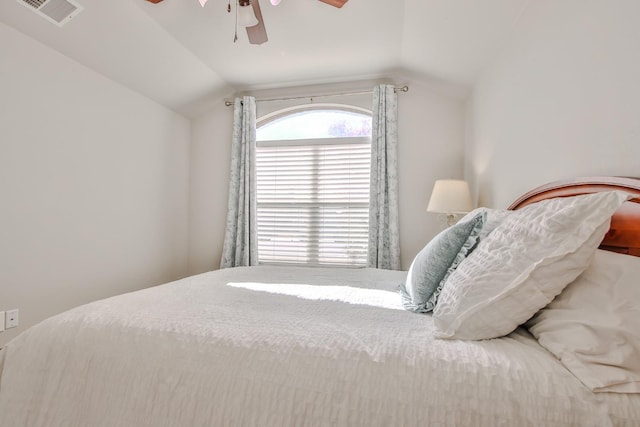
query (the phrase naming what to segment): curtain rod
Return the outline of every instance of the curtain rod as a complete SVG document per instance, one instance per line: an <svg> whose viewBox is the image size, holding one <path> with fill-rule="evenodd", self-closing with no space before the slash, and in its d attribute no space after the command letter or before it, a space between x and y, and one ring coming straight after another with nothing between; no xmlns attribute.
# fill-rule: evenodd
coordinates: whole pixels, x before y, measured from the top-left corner
<svg viewBox="0 0 640 427"><path fill-rule="evenodd" d="M357 91L336 93L328 94L324 94L308 96L300 96L277 98L270 98L256 99L256 102L285 101L290 100L306 99L321 98L330 97L347 96L354 95L369 94L373 93L372 89L367 91ZM406 84L403 86L394 88L394 92L408 92L409 88ZM229 106L234 105L234 101L225 100L225 106Z"/></svg>

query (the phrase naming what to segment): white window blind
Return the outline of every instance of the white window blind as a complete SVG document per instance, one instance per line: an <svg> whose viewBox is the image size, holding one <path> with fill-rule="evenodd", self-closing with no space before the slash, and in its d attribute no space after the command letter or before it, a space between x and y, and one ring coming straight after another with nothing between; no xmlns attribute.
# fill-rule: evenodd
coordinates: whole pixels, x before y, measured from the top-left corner
<svg viewBox="0 0 640 427"><path fill-rule="evenodd" d="M355 266L366 266L368 231L370 157L370 137L344 137L339 138L266 141L258 141L257 146L256 164L257 180L257 204L258 250L260 263Z"/></svg>

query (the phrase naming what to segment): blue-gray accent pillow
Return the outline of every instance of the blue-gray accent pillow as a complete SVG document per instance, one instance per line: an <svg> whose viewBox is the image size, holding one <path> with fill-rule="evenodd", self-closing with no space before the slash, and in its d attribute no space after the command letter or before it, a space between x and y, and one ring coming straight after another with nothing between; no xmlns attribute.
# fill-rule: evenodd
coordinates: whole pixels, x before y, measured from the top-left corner
<svg viewBox="0 0 640 427"><path fill-rule="evenodd" d="M468 221L458 223L446 229L433 238L415 257L409 269L405 285L400 285L400 293L402 297L403 306L408 310L422 313L432 311L435 307L438 297L447 278L457 267L476 247L479 239L479 235L486 219L486 212L481 212Z"/></svg>

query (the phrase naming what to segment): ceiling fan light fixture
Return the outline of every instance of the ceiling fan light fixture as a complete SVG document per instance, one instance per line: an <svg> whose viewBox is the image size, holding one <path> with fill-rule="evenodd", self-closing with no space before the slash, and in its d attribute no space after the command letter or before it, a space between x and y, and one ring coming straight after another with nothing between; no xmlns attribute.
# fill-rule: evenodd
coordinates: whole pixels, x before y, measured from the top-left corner
<svg viewBox="0 0 640 427"><path fill-rule="evenodd" d="M258 24L259 22L254 12L253 7L249 0L238 0L238 25L242 27L252 27Z"/></svg>
<svg viewBox="0 0 640 427"><path fill-rule="evenodd" d="M270 0L272 5L276 6L280 4L281 0Z"/></svg>

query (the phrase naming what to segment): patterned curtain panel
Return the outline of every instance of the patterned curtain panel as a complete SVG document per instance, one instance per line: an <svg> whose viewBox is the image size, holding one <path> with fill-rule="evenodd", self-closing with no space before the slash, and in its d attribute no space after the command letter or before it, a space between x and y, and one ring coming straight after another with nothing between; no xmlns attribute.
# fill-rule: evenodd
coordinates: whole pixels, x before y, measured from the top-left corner
<svg viewBox="0 0 640 427"><path fill-rule="evenodd" d="M241 99L235 98L231 167L229 189L227 221L221 263L221 268L256 265L257 261L256 190L255 154L256 146L256 103L253 97L246 96Z"/></svg>
<svg viewBox="0 0 640 427"><path fill-rule="evenodd" d="M397 97L394 87L390 85L379 85L374 88L373 95L373 113L372 136L370 199L368 257L368 266L378 268L400 270L400 260L398 202L397 151Z"/></svg>

